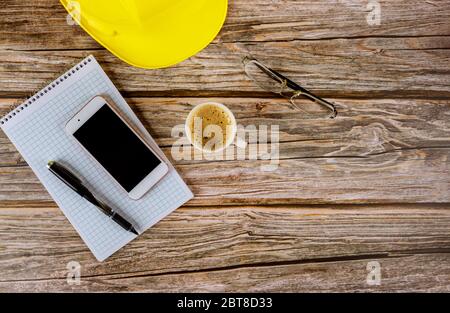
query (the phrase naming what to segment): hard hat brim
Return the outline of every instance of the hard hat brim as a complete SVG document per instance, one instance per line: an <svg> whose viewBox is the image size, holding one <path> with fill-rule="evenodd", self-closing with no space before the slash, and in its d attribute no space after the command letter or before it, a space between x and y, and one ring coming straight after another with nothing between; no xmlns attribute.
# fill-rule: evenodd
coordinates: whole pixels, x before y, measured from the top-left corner
<svg viewBox="0 0 450 313"><path fill-rule="evenodd" d="M153 69L167 67L179 63L204 49L217 35L222 27L227 15L228 0L183 0L167 2L166 0L149 2L144 0L140 4L137 0L108 1L77 0L78 7L74 7L72 0L59 0L77 23L93 38L117 57L129 64L140 68ZM132 3L136 7L124 8L124 3Z"/></svg>

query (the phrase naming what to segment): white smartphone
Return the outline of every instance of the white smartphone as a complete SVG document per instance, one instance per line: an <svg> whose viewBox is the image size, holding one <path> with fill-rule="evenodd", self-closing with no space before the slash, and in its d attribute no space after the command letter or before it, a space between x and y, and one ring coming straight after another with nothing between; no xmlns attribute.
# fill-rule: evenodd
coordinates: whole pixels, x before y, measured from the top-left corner
<svg viewBox="0 0 450 313"><path fill-rule="evenodd" d="M151 148L147 142L126 121L121 115L107 100L100 96L96 96L85 105L66 125L65 129L68 134L76 139L81 145L106 171L128 194L130 198L138 200L168 172L168 166Z"/></svg>

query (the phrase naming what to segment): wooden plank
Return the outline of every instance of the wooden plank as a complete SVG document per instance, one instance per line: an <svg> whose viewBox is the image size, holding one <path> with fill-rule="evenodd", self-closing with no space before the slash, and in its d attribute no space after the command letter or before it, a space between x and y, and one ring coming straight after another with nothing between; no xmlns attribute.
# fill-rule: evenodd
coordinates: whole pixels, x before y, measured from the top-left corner
<svg viewBox="0 0 450 313"><path fill-rule="evenodd" d="M153 273L170 272L176 268L182 270L234 266L243 263L248 264L339 257L362 256L367 255L434 250L447 251L449 240L447 224L450 218L449 206L428 205L418 206L388 205L384 206L337 206L310 207L288 206L262 207L203 207L183 208L172 214L131 244L104 263L114 268L131 255L135 257L141 255L134 264L141 271L147 270ZM16 269L24 270L27 266L17 266L15 255L26 254L34 264L47 262L44 257L53 255L54 260L48 260L49 265L55 262L68 262L70 257L75 257L89 268L90 275L94 275L96 262L68 222L56 207L28 205L21 203L1 206L2 240L2 272L5 279L21 274ZM169 267L161 268L161 262L168 257L175 258ZM291 253L286 254L281 247L291 247ZM179 268L183 263L184 257L186 268ZM154 261L140 263L149 258ZM216 256L224 256L221 262ZM31 270L21 273L27 276ZM70 256L67 251L76 251ZM353 245L348 245L350 238ZM62 257L61 261L55 260Z"/></svg>
<svg viewBox="0 0 450 313"><path fill-rule="evenodd" d="M67 262L78 261L82 267L83 284L73 289L96 291L137 290L156 291L165 288L169 291L243 290L248 287L250 291L327 289L354 288L365 288L366 266L368 261L379 260L382 265L384 279L380 290L400 290L404 282L404 290L441 290L448 288L450 229L450 206L437 205L339 206L306 207L290 206L262 207L204 207L180 208L102 264L95 260L69 223L56 207L48 207L21 203L1 206L0 213L0 291L35 290L70 290L65 281ZM314 281L310 284L301 284L309 277ZM418 254L426 254L421 256L403 257Z"/></svg>
<svg viewBox="0 0 450 313"><path fill-rule="evenodd" d="M194 57L174 67L156 70L144 70L129 66L103 50L35 51L16 51L0 50L0 96L7 97L16 96L23 97L44 86L91 52L96 57L121 91L130 96L181 96L219 95L232 96L266 96L268 95L245 76L241 61L242 56L251 55L265 62L294 80L324 96L343 97L449 97L450 73L448 66L450 58L450 36L437 36L434 37L341 39L307 42L300 41L248 43L220 43L212 44L206 49Z"/></svg>
<svg viewBox="0 0 450 313"><path fill-rule="evenodd" d="M305 119L305 113L294 111L278 99L214 98L213 100L226 103L235 113L239 123L245 125L278 124L280 128L279 167L273 172L264 172L261 166L271 164L264 160L241 160L220 161L196 160L173 160L176 166L192 189L196 197L188 205L218 205L226 203L244 204L271 203L376 203L450 202L450 131L447 126L450 122L449 100L360 100L338 99L340 115L336 120ZM170 158L174 140L171 136L171 128L178 124L182 125L192 105L208 100L196 98L169 99L157 98L127 99ZM30 200L51 201L49 196L3 133L0 138L0 201ZM0 101L0 112L5 112L13 100ZM310 111L306 100L303 104Z"/></svg>
<svg viewBox="0 0 450 313"><path fill-rule="evenodd" d="M170 135L173 126L182 123L192 105L208 100L200 96L229 97L213 99L229 105L243 125L280 125L280 166L273 172L262 172L263 160L229 161L173 161L196 195L195 199L162 221L103 264L96 261L4 134L0 134L0 291L412 291L450 291L449 235L450 209L449 119L450 3L412 0L382 2L382 24L373 28L366 23L367 1L303 1L231 0L229 16L221 33L206 50L177 66L167 69L148 71L129 67L103 49L77 26L67 26L65 13L57 0L37 0L32 3L4 0L0 9L0 98L0 116L7 111L7 106L44 85L87 54L94 53L122 92L129 96L193 96L198 98L132 98L128 100L168 156L174 140ZM240 57L251 54L315 91L338 102L340 113L338 120L306 119L303 113L293 111L280 100L270 98L243 75ZM82 286L68 286L66 264L74 259L82 265ZM375 260L382 264L381 286L367 286L367 262ZM341 205L299 206L298 203L365 203L361 205ZM402 204L369 205L373 202Z"/></svg>
<svg viewBox="0 0 450 313"><path fill-rule="evenodd" d="M287 41L301 39L313 40L342 37L393 36L399 37L449 35L450 4L445 1L425 1L415 0L397 1L391 0L381 2L381 24L376 26L370 26L366 20L369 11L366 0L341 1L337 4L335 0L321 1L287 1L255 0L250 2L245 0L229 0L229 11L225 25L215 42L259 41ZM0 46L9 49L37 50L58 49L87 49L101 47L77 26L68 25L66 12L57 0L36 0L32 2L13 0L3 0L0 12L2 19L0 26Z"/></svg>
<svg viewBox="0 0 450 313"><path fill-rule="evenodd" d="M318 263L252 267L188 273L177 273L164 275L126 274L125 276L115 275L111 277L82 277L80 285L69 285L64 277L39 280L9 281L0 281L0 292L59 292L63 291L104 292L450 292L450 261L449 254L427 254L392 258ZM366 283L369 272L366 268L369 261L377 261L381 266L381 284L372 286Z"/></svg>
<svg viewBox="0 0 450 313"><path fill-rule="evenodd" d="M343 203L446 203L450 202L448 149L428 149L402 150L387 154L364 158L341 157L337 158L313 158L281 160L276 171L270 172L263 171L261 167L271 165L266 161L225 161L175 165L196 196L187 205L263 204L277 204L281 203L300 204ZM51 199L43 187L28 167L5 167L0 169L0 201L50 201Z"/></svg>

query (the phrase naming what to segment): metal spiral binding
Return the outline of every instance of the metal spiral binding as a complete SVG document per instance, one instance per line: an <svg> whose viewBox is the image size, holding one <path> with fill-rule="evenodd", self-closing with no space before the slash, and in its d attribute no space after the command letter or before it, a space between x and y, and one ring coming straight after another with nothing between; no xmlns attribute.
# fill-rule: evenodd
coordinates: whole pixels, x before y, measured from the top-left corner
<svg viewBox="0 0 450 313"><path fill-rule="evenodd" d="M9 106L9 113L8 113L0 119L0 125L3 125L13 118L26 108L31 105L40 98L47 94L53 89L63 82L82 68L92 61L93 57L89 56L78 64L65 73L41 90L37 92L33 95L27 98L23 101L16 101Z"/></svg>

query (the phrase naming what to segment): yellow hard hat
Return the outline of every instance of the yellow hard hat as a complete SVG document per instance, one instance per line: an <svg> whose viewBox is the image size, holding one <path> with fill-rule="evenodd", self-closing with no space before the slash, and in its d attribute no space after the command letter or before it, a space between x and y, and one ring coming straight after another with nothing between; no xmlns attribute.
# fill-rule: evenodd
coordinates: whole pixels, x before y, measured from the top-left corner
<svg viewBox="0 0 450 313"><path fill-rule="evenodd" d="M220 30L226 18L228 0L75 0L60 0L63 5L73 18L83 29L102 45L122 60L134 66L145 68L158 68L170 66L180 62L201 51L213 40Z"/></svg>

